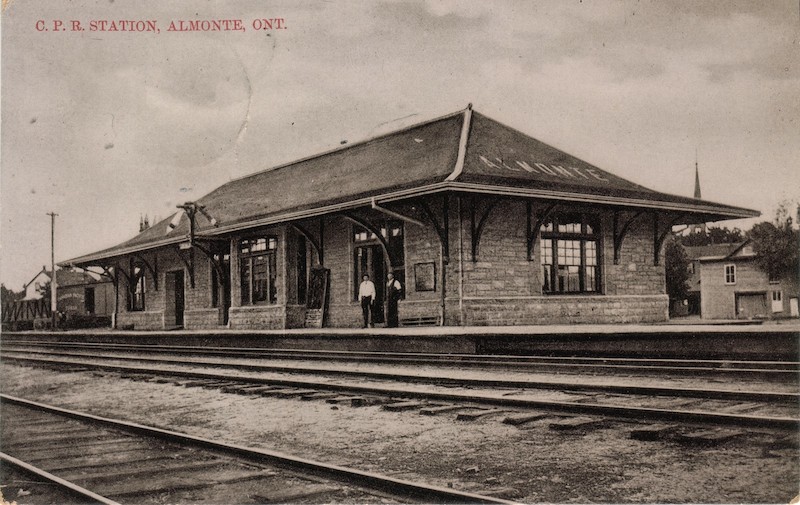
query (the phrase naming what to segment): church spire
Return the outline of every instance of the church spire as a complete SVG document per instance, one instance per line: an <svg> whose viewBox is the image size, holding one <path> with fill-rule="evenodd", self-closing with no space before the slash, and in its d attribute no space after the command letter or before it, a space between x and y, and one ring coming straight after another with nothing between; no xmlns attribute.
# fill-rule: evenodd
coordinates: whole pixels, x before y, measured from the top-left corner
<svg viewBox="0 0 800 505"><path fill-rule="evenodd" d="M701 198L701 192L699 174L698 164L696 160L695 165L695 181L694 198L698 198L697 199Z"/></svg>
<svg viewBox="0 0 800 505"><path fill-rule="evenodd" d="M697 152L696 150L695 171L695 179L694 198L699 199L701 198L701 192L699 174L699 170L697 158ZM691 233L695 233L699 232L706 233L706 228L705 223L701 223L692 225L690 229Z"/></svg>

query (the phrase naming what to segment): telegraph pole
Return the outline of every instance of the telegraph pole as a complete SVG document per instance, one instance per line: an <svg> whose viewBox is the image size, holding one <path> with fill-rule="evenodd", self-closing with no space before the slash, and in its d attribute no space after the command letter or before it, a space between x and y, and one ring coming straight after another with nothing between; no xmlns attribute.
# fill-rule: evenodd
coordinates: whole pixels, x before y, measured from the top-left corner
<svg viewBox="0 0 800 505"><path fill-rule="evenodd" d="M55 218L59 214L52 212L47 213L51 218L51 270L52 274L51 283L51 324L52 330L55 330L57 325L57 284L54 257L54 240Z"/></svg>

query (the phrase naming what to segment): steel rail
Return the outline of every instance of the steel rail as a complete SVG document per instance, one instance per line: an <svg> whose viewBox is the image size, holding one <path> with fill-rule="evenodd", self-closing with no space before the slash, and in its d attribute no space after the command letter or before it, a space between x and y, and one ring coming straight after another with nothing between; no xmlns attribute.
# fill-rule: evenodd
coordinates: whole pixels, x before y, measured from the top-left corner
<svg viewBox="0 0 800 505"><path fill-rule="evenodd" d="M430 363L434 364L449 363L482 365L523 366L548 364L562 366L586 367L696 372L797 374L800 369L800 362L791 361L682 359L674 358L647 358L519 355L494 355L380 352L368 351L309 350L301 349L223 347L219 346L200 347L196 346L148 345L109 343L78 342L74 343L35 341L7 340L5 345L64 348L98 348L132 352L136 351L218 355L263 358L274 357L304 359L330 359L387 362L408 362L418 364ZM752 368L757 366L781 368ZM741 364L750 368L738 368Z"/></svg>
<svg viewBox="0 0 800 505"><path fill-rule="evenodd" d="M69 481L56 476L26 462L2 452L0 452L0 460L46 480L56 484L72 494L106 505L121 505L115 501L95 493ZM5 395L0 395L5 399Z"/></svg>
<svg viewBox="0 0 800 505"><path fill-rule="evenodd" d="M686 410L675 410L647 407L635 407L616 405L587 404L572 402L509 398L511 397L451 392L424 391L353 384L341 384L303 380L275 379L244 375L233 375L185 370L174 370L120 365L102 364L86 361L63 361L38 358L13 358L16 360L60 366L70 366L126 373L142 374L221 381L235 381L255 384L274 385L383 396L417 398L436 401L463 402L499 406L589 414L606 415L625 418L699 422L709 422L719 424L796 430L800 429L800 418L755 416L704 411Z"/></svg>
<svg viewBox="0 0 800 505"><path fill-rule="evenodd" d="M399 496L404 496L416 499L442 501L450 503L489 503L510 504L514 502L494 497L400 479L375 473L317 461L276 451L217 441L202 437L132 422L108 418L49 405L0 393L0 401L60 415L87 422L111 427L129 432L190 445L202 447L227 454L232 454L254 461L265 461L275 465L304 471Z"/></svg>
<svg viewBox="0 0 800 505"><path fill-rule="evenodd" d="M25 351L31 354L76 358L147 362L171 365L202 366L214 368L227 368L248 371L322 375L429 384L441 384L483 387L493 387L602 392L647 395L666 395L680 397L742 401L759 401L793 403L800 403L800 394L768 391L738 391L715 389L681 388L661 386L647 386L575 383L551 381L464 378L430 375L372 371L366 371L260 364L232 363L217 361L153 357L137 357L118 355L39 351ZM20 351L3 350L0 355L15 359Z"/></svg>

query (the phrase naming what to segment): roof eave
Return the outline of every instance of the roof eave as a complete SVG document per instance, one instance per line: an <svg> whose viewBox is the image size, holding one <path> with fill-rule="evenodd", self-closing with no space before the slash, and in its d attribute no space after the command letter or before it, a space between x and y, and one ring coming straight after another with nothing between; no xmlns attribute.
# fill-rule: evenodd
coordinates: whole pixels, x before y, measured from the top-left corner
<svg viewBox="0 0 800 505"><path fill-rule="evenodd" d="M760 213L749 209L721 207L708 204L682 204L649 200L533 189L443 181L416 188L395 191L381 195L368 196L345 202L309 209L282 213L228 225L221 224L217 227L198 231L197 237L212 237L249 229L325 215L371 205L373 200L384 202L401 200L450 190L506 196L535 198L596 204L645 208L705 215L725 219L732 219L758 217ZM141 244L103 253L90 254L59 263L59 266L86 265L100 261L187 241L187 236L181 236L155 242Z"/></svg>
<svg viewBox="0 0 800 505"><path fill-rule="evenodd" d="M717 216L724 219L734 219L760 217L760 212L748 209L715 205L705 202L701 204L687 204L631 198L547 190L501 186L496 186L472 183L455 182L448 185L453 189L468 192L477 192L504 196L531 197L554 200L573 201L598 204L644 208Z"/></svg>

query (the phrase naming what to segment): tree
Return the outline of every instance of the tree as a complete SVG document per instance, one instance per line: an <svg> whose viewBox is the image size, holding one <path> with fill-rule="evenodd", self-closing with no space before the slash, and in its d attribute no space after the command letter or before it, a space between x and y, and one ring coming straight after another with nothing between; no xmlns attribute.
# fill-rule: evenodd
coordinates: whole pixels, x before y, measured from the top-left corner
<svg viewBox="0 0 800 505"><path fill-rule="evenodd" d="M36 288L37 292L41 295L42 299L46 300L50 300L51 296L51 281L49 280L40 285Z"/></svg>
<svg viewBox="0 0 800 505"><path fill-rule="evenodd" d="M3 304L23 299L25 294L24 291L16 292L12 290L7 288L4 284L0 284L0 299Z"/></svg>
<svg viewBox="0 0 800 505"><path fill-rule="evenodd" d="M737 243L742 242L745 238L741 229L737 228L730 229L725 227L719 227L709 226L704 230L691 233L679 237L680 242L685 246L702 246L716 244Z"/></svg>
<svg viewBox="0 0 800 505"><path fill-rule="evenodd" d="M689 289L687 282L690 276L689 269L690 260L684 248L681 244L678 239L673 236L666 242L665 250L666 290L670 300L683 300L687 298Z"/></svg>
<svg viewBox="0 0 800 505"><path fill-rule="evenodd" d="M756 263L758 267L772 278L778 279L788 277L797 279L800 268L798 264L800 260L800 233L793 228L793 220L789 212L789 204L785 202L779 205L773 222L762 222L754 225L748 234L753 243L753 249L756 255Z"/></svg>

